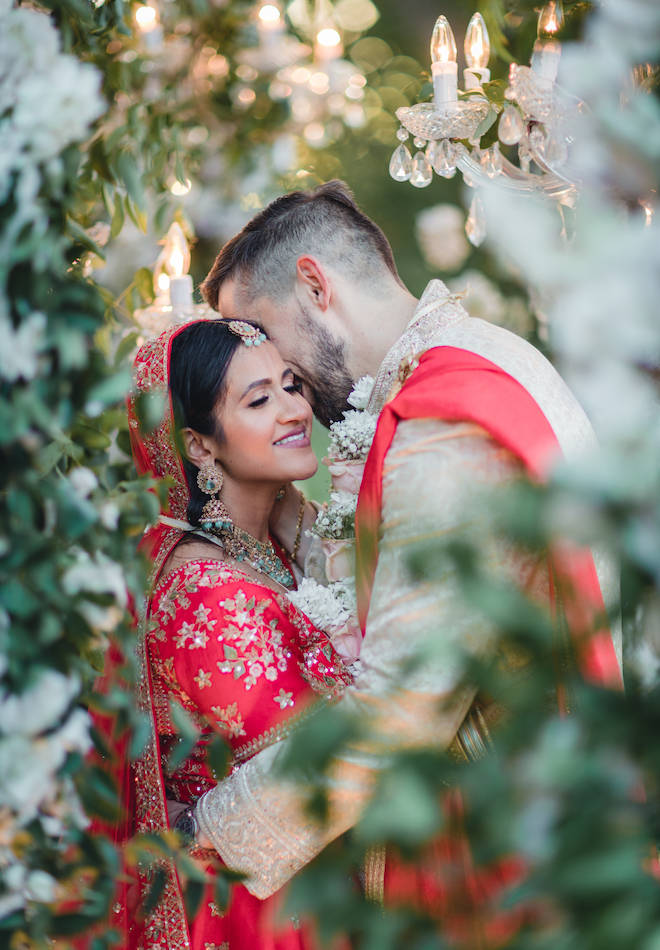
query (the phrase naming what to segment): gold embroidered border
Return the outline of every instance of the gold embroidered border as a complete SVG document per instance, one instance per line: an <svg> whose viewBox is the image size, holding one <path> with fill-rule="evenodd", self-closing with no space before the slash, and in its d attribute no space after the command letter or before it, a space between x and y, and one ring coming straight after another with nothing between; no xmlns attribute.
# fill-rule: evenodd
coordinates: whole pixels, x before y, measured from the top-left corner
<svg viewBox="0 0 660 950"><path fill-rule="evenodd" d="M384 908L385 898L385 881L386 847L383 843L369 846L365 854L364 881L365 897L370 901Z"/></svg>
<svg viewBox="0 0 660 950"><path fill-rule="evenodd" d="M288 736L294 728L311 716L317 713L320 708L326 705L326 700L322 699L314 703L290 717L284 722L277 724L247 743L238 747L234 750L232 758L237 763L241 763L263 749L282 740Z"/></svg>

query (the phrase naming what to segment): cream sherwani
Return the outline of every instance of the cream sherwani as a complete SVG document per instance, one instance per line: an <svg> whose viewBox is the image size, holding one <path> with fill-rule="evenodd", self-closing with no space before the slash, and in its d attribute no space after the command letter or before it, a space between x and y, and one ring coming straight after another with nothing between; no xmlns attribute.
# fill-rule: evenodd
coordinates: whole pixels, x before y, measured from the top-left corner
<svg viewBox="0 0 660 950"><path fill-rule="evenodd" d="M492 507L482 502L521 474L520 463L477 425L429 419L400 422L383 469L382 538L361 656L363 672L340 704L372 722L369 742L345 750L331 773L331 820L321 828L305 816L304 790L277 775L276 762L284 744L271 746L254 757L201 799L196 811L202 827L228 866L251 875L244 884L261 899L276 891L325 846L357 821L375 780L393 749L427 744L448 748L468 714L476 691L463 678L465 652L480 655L492 649L496 631L462 598L457 576L448 563L434 582L419 583L410 576L409 554L424 544L461 538L475 543L492 578L512 580L540 601L548 599L547 571L536 557L516 549L499 536L492 521ZM384 358L368 408L377 414L397 390L400 362L440 345L464 348L497 364L527 389L548 419L567 461L593 449L596 443L590 423L565 383L538 350L512 333L469 316L440 280L430 282L406 331ZM605 603L616 603L615 574L604 557L594 552ZM620 656L620 636L614 641Z"/></svg>

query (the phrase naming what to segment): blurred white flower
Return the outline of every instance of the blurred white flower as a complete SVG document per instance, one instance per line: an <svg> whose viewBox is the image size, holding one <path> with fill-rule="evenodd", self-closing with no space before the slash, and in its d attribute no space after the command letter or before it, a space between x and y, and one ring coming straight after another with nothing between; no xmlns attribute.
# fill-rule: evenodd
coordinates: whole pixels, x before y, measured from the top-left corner
<svg viewBox="0 0 660 950"><path fill-rule="evenodd" d="M463 211L455 205L447 204L440 204L418 213L416 220L416 237L425 259L430 268L445 271L456 271L464 264L471 252L471 248L467 240L464 228L465 218Z"/></svg>
<svg viewBox="0 0 660 950"><path fill-rule="evenodd" d="M77 562L66 570L62 579L62 585L65 592L70 596L86 591L99 594L108 593L113 595L119 604L123 607L127 605L127 591L123 568L100 551L96 551L93 558L87 552L80 550L77 554Z"/></svg>
<svg viewBox="0 0 660 950"><path fill-rule="evenodd" d="M0 691L0 733L7 735L16 735L33 736L53 727L59 720L80 690L80 678L74 674L67 676L53 669L47 669L41 674L36 682L21 694L9 693L5 690Z"/></svg>
<svg viewBox="0 0 660 950"><path fill-rule="evenodd" d="M39 364L39 356L45 345L44 335L47 323L45 315L39 312L33 312L15 328L10 318L0 312L0 376L9 382L13 382L20 378L30 380L36 376ZM0 143L0 153L3 148Z"/></svg>
<svg viewBox="0 0 660 950"><path fill-rule="evenodd" d="M106 105L100 93L100 74L91 64L83 63L75 56L61 53L59 33L47 14L24 7L15 8L4 2L0 6L0 202L6 195L14 172L20 173L16 190L19 218L32 219L41 179L37 166L53 162L65 146L85 138L91 123L105 111Z"/></svg>
<svg viewBox="0 0 660 950"><path fill-rule="evenodd" d="M101 522L106 529L113 531L117 529L118 522L120 514L120 510L116 503L107 499L106 501L99 506L99 514Z"/></svg>
<svg viewBox="0 0 660 950"><path fill-rule="evenodd" d="M78 466L69 473L68 479L75 493L81 498L86 499L98 486L98 481L97 477L93 471L83 466Z"/></svg>

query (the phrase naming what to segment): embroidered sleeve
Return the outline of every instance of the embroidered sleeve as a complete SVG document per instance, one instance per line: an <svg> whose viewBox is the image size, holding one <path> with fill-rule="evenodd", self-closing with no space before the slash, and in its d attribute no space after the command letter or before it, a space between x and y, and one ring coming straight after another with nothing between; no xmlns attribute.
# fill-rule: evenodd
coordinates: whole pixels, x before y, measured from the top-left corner
<svg viewBox="0 0 660 950"><path fill-rule="evenodd" d="M320 701L341 691L348 677L326 638L284 598L241 575L218 566L217 562L192 562L167 577L155 592L149 634L149 650L155 677L155 691L179 702L196 720L208 723L224 735L239 761L286 735L292 724L304 717Z"/></svg>

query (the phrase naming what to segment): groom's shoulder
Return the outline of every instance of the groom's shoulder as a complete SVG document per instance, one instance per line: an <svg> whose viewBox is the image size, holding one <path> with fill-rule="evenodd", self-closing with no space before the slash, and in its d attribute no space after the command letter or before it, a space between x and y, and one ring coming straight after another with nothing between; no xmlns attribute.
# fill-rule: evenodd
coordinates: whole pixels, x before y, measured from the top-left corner
<svg viewBox="0 0 660 950"><path fill-rule="evenodd" d="M554 430L567 456L594 445L595 439L592 428L580 404L551 362L534 346L514 333L480 319L469 317L448 328L442 335L441 346L452 346L469 351L489 360L513 377L530 393L544 413Z"/></svg>

